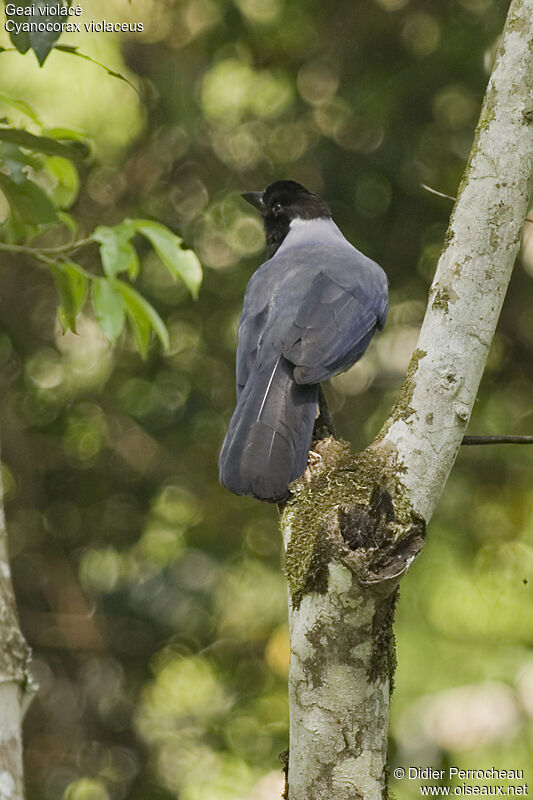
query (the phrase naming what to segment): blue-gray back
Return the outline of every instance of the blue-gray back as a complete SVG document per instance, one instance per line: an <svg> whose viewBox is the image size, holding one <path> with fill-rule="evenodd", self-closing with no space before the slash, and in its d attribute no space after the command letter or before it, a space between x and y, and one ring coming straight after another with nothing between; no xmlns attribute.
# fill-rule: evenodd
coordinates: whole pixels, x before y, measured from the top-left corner
<svg viewBox="0 0 533 800"><path fill-rule="evenodd" d="M239 341L237 355L237 388L241 391L253 367L268 366L280 353L295 366L294 377L298 383L319 383L356 362L365 351L376 328L384 325L388 307L387 279L381 267L358 251L346 240L330 219L306 223L289 235L274 256L259 267L250 280L247 288L239 330Z"/></svg>

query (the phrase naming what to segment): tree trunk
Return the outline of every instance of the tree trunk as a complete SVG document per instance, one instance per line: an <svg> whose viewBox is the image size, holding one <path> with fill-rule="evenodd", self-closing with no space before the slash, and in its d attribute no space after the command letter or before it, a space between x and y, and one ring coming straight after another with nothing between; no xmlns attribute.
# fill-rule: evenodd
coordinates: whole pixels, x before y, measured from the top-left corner
<svg viewBox="0 0 533 800"><path fill-rule="evenodd" d="M25 706L34 691L27 670L30 652L20 630L17 616L7 549L7 538L2 499L2 485L0 472L0 662L0 800L23 800L24 796L22 760L22 743L21 724Z"/></svg>
<svg viewBox="0 0 533 800"><path fill-rule="evenodd" d="M361 454L353 455L346 444L329 437L312 446L319 455L297 483L282 516L290 600L291 661L289 683L291 721L287 792L289 800L381 800L387 797L387 734L389 698L394 670L393 613L398 583L422 548L426 528L450 472L470 416L517 252L532 186L533 170L533 108L530 101L533 82L533 0L513 0L483 105L470 157L458 194L418 342L398 401L377 439Z"/></svg>

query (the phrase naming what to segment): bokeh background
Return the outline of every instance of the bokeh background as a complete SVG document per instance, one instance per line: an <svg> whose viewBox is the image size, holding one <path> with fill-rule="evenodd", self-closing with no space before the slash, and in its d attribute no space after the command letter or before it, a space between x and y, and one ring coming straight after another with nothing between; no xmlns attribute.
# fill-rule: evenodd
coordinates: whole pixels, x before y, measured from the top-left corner
<svg viewBox="0 0 533 800"><path fill-rule="evenodd" d="M281 788L278 757L288 739L286 597L275 508L223 492L217 481L217 455L233 406L235 337L243 291L264 250L260 221L238 194L289 176L325 196L340 227L357 246L381 264L389 274L392 304L388 324L361 363L333 381L327 392L340 434L362 449L377 431L393 403L417 335L452 204L420 189L421 181L453 196L460 180L508 3L493 0L215 0L85 0L82 19L143 22L143 33L64 35L67 42L129 76L141 95L92 64L55 51L40 70L32 54L0 53L0 88L33 104L47 123L83 129L93 138L95 156L72 212L84 231L131 216L157 218L181 235L202 259L206 277L197 303L167 275L154 253L146 251L140 287L169 325L172 347L165 357L155 344L143 363L127 333L113 350L87 312L77 334L62 335L54 318L57 301L51 279L25 258L3 257L0 262L0 355L2 468L15 586L23 630L34 651L33 670L40 689L25 718L25 751L28 800L274 800ZM391 718L391 766L529 769L533 759L533 449L502 446L462 450L430 528L426 549L403 583L397 617L398 668ZM471 433L533 433L533 231L525 231L523 255L515 271L470 427ZM419 796L419 781L392 781L397 800Z"/></svg>

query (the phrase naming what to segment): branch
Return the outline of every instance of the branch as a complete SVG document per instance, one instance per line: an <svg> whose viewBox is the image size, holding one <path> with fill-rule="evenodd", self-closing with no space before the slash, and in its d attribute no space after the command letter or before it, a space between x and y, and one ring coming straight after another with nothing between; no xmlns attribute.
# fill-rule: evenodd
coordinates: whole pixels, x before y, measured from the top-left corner
<svg viewBox="0 0 533 800"><path fill-rule="evenodd" d="M533 436L523 435L494 435L490 436L474 435L467 435L463 437L461 444L464 445L480 445L503 444L533 444Z"/></svg>
<svg viewBox="0 0 533 800"><path fill-rule="evenodd" d="M38 258L42 255L49 256L67 254L78 250L97 241L91 236L67 244L54 247L34 247L27 245L19 245L0 242L0 251L3 251L30 255Z"/></svg>
<svg viewBox="0 0 533 800"><path fill-rule="evenodd" d="M424 183L420 183L421 188L422 188L430 193L443 198L448 199L452 201L456 201L456 197L447 194L439 191L431 187Z"/></svg>
<svg viewBox="0 0 533 800"><path fill-rule="evenodd" d="M468 423L517 253L531 193L533 173L533 123L524 110L529 107L533 72L533 0L513 0L491 78L488 86L469 161L459 189L444 247L429 296L429 302L417 345L400 398L374 446L387 458L401 464L403 485L416 512L428 521L444 487Z"/></svg>

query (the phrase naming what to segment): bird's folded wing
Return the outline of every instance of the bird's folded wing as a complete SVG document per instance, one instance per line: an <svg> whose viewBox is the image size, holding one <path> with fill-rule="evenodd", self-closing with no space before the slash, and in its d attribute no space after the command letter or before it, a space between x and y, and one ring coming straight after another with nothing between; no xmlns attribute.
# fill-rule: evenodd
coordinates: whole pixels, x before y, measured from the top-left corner
<svg viewBox="0 0 533 800"><path fill-rule="evenodd" d="M262 296L259 302L245 304L245 308L239 324L237 356L236 361L237 394L238 398L255 363L259 346L268 316L268 303Z"/></svg>
<svg viewBox="0 0 533 800"><path fill-rule="evenodd" d="M300 306L293 323L283 338L283 356L295 366L294 377L298 383L318 383L345 369L359 359L367 348L378 323L377 314L372 310L370 299L362 287L344 288L320 271L316 276Z"/></svg>

